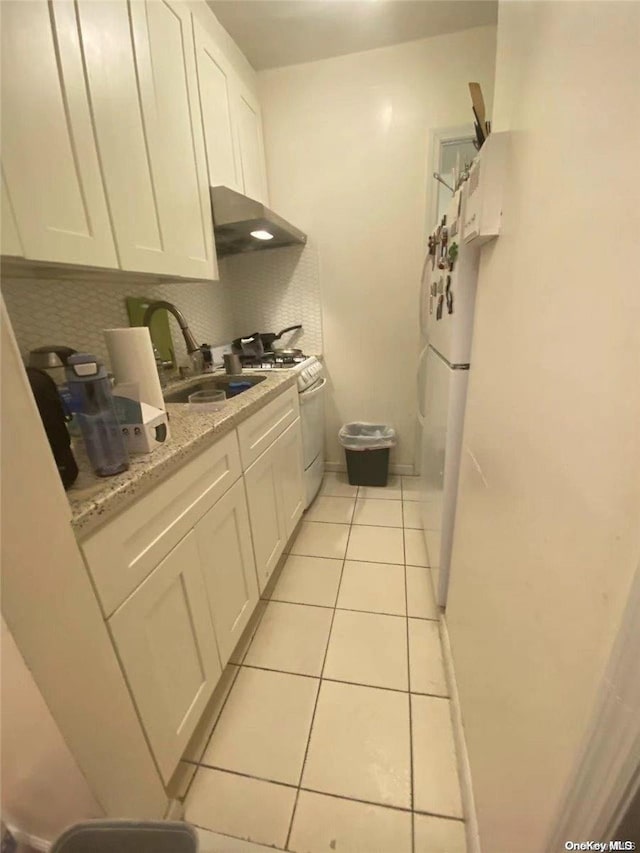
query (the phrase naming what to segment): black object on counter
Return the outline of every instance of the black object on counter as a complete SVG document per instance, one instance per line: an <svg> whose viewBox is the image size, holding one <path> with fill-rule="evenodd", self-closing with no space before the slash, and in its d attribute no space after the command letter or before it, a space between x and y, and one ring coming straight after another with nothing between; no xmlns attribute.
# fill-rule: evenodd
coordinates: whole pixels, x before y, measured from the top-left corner
<svg viewBox="0 0 640 853"><path fill-rule="evenodd" d="M232 352L241 354L260 356L265 352L270 352L273 348L273 343L281 338L285 333L297 330L302 329L301 323L283 328L279 333L260 333L256 332L243 338L234 339L232 343Z"/></svg>
<svg viewBox="0 0 640 853"><path fill-rule="evenodd" d="M26 367L27 373L32 390L54 457L64 488L68 489L75 481L78 475L78 468L71 449L71 441L66 426L66 415L55 382L45 373L39 369L31 367Z"/></svg>

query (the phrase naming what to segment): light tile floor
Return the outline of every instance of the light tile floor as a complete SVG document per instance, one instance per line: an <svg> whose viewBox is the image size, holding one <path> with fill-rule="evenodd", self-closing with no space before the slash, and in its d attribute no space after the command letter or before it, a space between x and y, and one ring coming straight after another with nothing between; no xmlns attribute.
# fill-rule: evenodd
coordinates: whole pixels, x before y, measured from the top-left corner
<svg viewBox="0 0 640 853"><path fill-rule="evenodd" d="M388 489L350 487L344 474L326 474L321 493L308 511L269 599L261 602L251 629L236 648L215 706L213 733L198 757L191 750L186 760L197 769L185 801L186 819L204 830L300 853L466 853L466 844L448 695L429 560L420 525L415 478L390 478Z"/></svg>

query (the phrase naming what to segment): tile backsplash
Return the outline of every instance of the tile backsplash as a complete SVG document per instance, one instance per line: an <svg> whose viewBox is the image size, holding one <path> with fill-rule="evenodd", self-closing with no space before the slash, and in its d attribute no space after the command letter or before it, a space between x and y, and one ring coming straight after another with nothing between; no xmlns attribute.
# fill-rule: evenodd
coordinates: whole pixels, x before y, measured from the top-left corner
<svg viewBox="0 0 640 853"><path fill-rule="evenodd" d="M305 331L294 338L287 336L282 343L300 347L309 353L322 353L322 332L318 252L314 246L308 245L228 257L220 262L221 282L138 283L8 278L2 280L2 292L21 352L25 357L30 349L47 344L66 345L78 350L94 353L108 362L103 329L129 326L125 302L127 296L169 300L182 311L198 341L220 346L245 333L277 331L286 326L302 322ZM186 363L186 349L176 321L170 316L171 331L179 363Z"/></svg>
<svg viewBox="0 0 640 853"><path fill-rule="evenodd" d="M279 345L299 347L309 354L323 354L323 346L319 253L315 245L310 242L303 246L295 246L225 257L220 264L221 277L226 286L232 309L234 325L238 330L237 336L256 332L279 332L282 328L300 323L304 326L302 332L284 336Z"/></svg>
<svg viewBox="0 0 640 853"><path fill-rule="evenodd" d="M127 296L163 299L173 302L184 314L197 340L215 344L225 343L233 337L233 325L231 308L225 286L221 283L197 282L135 284L115 282L58 281L20 278L2 280L2 291L21 352L25 356L30 349L46 344L61 344L70 346L80 351L89 351L109 361L102 330L109 328L127 327L129 323L125 302ZM186 351L181 333L175 320L171 316L170 323L179 363L186 361Z"/></svg>

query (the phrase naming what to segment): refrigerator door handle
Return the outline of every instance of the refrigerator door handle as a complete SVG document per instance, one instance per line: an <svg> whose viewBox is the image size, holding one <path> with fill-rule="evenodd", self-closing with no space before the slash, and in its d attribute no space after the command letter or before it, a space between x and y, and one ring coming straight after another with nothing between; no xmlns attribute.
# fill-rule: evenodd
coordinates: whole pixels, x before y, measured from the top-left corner
<svg viewBox="0 0 640 853"><path fill-rule="evenodd" d="M418 315L421 335L426 336L428 319L425 310L425 295L427 295L428 283L425 278L427 271L427 266L431 256L427 253L425 256L422 268L420 280Z"/></svg>
<svg viewBox="0 0 640 853"><path fill-rule="evenodd" d="M421 423L426 414L422 409L422 405L424 401L424 391L425 389L422 374L422 369L423 363L426 358L429 348L428 344L420 353L417 364L416 379L417 404L418 414L418 418Z"/></svg>

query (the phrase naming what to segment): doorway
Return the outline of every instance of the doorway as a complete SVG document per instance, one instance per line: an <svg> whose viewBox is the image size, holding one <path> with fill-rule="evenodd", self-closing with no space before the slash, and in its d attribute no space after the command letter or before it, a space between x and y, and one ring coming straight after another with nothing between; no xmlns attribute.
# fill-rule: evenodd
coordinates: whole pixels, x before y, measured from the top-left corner
<svg viewBox="0 0 640 853"><path fill-rule="evenodd" d="M473 143L474 138L473 129L470 125L455 127L433 131L431 149L431 167L428 173L428 190L429 204L427 224L429 232L435 228L445 213L452 195L444 185L433 178L433 173L438 172L445 182L454 187L454 173L458 174L466 167L470 165L477 152Z"/></svg>

